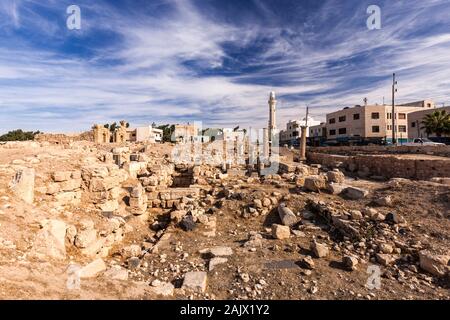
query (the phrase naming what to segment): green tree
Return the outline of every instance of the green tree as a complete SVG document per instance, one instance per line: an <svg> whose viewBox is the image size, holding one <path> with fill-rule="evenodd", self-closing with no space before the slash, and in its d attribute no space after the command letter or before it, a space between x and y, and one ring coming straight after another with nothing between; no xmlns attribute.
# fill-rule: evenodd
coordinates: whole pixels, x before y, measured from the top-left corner
<svg viewBox="0 0 450 320"><path fill-rule="evenodd" d="M114 132L116 129L118 127L116 122L112 123L109 127L111 132Z"/></svg>
<svg viewBox="0 0 450 320"><path fill-rule="evenodd" d="M23 141L34 140L35 135L40 134L39 130L35 132L30 131L26 132L20 129L16 130L10 131L4 135L0 136L0 141Z"/></svg>
<svg viewBox="0 0 450 320"><path fill-rule="evenodd" d="M450 115L444 110L437 110L432 113L425 116L422 122L423 127L420 129L424 129L428 135L435 133L439 138L444 134L449 133L450 123Z"/></svg>
<svg viewBox="0 0 450 320"><path fill-rule="evenodd" d="M167 125L163 125L156 127L159 129L163 130L163 142L171 142L171 138L173 133L175 130L175 125L165 124Z"/></svg>

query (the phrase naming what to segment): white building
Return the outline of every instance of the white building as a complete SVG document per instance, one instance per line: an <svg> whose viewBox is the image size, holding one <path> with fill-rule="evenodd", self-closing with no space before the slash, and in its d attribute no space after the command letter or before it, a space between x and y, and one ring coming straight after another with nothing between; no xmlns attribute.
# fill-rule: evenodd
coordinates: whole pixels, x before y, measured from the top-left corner
<svg viewBox="0 0 450 320"><path fill-rule="evenodd" d="M235 130L230 128L224 128L222 129L223 135L223 140L226 141L243 141L245 137L245 131L242 129Z"/></svg>
<svg viewBox="0 0 450 320"><path fill-rule="evenodd" d="M286 124L286 128L287 129L280 131L280 144L291 144L300 139L301 131L301 127L307 125L308 128L312 126L316 126L322 123L313 119L312 117L308 116L308 121L306 121L306 117L301 120L291 120ZM307 137L309 137L309 129L306 129Z"/></svg>
<svg viewBox="0 0 450 320"><path fill-rule="evenodd" d="M163 130L155 128L151 126L147 126L143 127L140 127L136 128L136 140L137 142L146 141L155 143L159 143L162 142Z"/></svg>

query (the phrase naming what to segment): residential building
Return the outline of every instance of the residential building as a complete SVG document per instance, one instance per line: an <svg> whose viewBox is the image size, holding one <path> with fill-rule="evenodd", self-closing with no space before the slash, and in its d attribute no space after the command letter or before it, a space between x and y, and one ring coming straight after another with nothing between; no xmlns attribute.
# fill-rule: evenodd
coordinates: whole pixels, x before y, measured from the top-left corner
<svg viewBox="0 0 450 320"><path fill-rule="evenodd" d="M307 125L308 127L313 126L320 125L320 121L315 121L312 117L308 117L308 121L306 124L306 117L301 120L290 120L286 125L286 129L280 131L280 144L290 144L288 145L298 144L301 134L301 127ZM309 130L307 130L307 138L309 135Z"/></svg>
<svg viewBox="0 0 450 320"><path fill-rule="evenodd" d="M162 143L163 131L162 129L158 129L151 126L145 126L143 127L137 127L135 130L136 141L138 142L145 141L155 143Z"/></svg>
<svg viewBox="0 0 450 320"><path fill-rule="evenodd" d="M448 113L450 113L450 106L446 106L448 107L443 107L439 108L423 110L409 113L408 116L408 139L423 138L435 138L436 134L433 133L428 136L423 126L422 122L427 114L430 114L435 111L445 110Z"/></svg>
<svg viewBox="0 0 450 320"><path fill-rule="evenodd" d="M223 128L222 130L223 136L223 140L226 141L230 142L231 141L244 141L245 135L246 135L246 131L243 129L239 129L235 130L230 128Z"/></svg>
<svg viewBox="0 0 450 320"><path fill-rule="evenodd" d="M327 131L326 124L327 123L323 122L318 125L313 126L309 127L309 143L313 146L319 146L324 142L327 140Z"/></svg>
<svg viewBox="0 0 450 320"><path fill-rule="evenodd" d="M352 108L347 107L341 110L326 115L327 137L329 141L334 141L340 143L347 143L364 141L378 143L383 141L390 142L392 139L392 106L386 105L370 105L362 106L358 105ZM403 143L408 141L408 114L412 112L424 109L432 109L436 107L430 99L422 101L399 105L395 106L395 126L396 138L399 143Z"/></svg>

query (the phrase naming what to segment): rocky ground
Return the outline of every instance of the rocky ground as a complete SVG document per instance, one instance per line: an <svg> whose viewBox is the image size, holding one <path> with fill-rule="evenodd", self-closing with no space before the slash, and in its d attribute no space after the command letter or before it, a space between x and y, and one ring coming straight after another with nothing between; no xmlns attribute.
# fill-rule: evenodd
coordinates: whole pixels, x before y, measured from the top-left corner
<svg viewBox="0 0 450 320"><path fill-rule="evenodd" d="M19 143L0 146L0 298L5 299L374 299L449 299L450 271L450 187L447 180L414 181L396 178L388 181L361 179L339 169L295 163L287 150L283 152L279 174L262 177L247 172L245 167L234 167L224 171L220 166L191 166L172 163L172 145L97 146L89 143L78 142L65 146L42 143Z"/></svg>

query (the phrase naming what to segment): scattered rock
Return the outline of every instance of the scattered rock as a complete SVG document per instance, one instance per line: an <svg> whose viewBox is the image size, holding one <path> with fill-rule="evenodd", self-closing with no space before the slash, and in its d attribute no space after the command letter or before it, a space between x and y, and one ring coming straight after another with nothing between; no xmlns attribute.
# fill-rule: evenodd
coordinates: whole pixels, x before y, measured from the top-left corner
<svg viewBox="0 0 450 320"><path fill-rule="evenodd" d="M449 262L450 260L450 255L444 255L436 254L426 250L421 250L419 254L420 267L424 270L436 276L440 276L442 277L446 275L450 270Z"/></svg>
<svg viewBox="0 0 450 320"><path fill-rule="evenodd" d="M181 228L185 231L192 231L196 228L196 224L192 216L190 215L188 215L183 218L180 224Z"/></svg>
<svg viewBox="0 0 450 320"><path fill-rule="evenodd" d="M139 268L141 264L141 260L137 257L132 257L127 260L128 269L133 270L137 269Z"/></svg>
<svg viewBox="0 0 450 320"><path fill-rule="evenodd" d="M396 260L396 257L390 254L377 253L376 256L376 258L377 262L384 266L388 266L393 264Z"/></svg>
<svg viewBox="0 0 450 320"><path fill-rule="evenodd" d="M309 191L318 192L323 189L326 189L326 177L324 176L318 175L314 175L312 176L306 177L304 183L304 188Z"/></svg>
<svg viewBox="0 0 450 320"><path fill-rule="evenodd" d="M228 260L227 258L219 257L214 257L216 258L212 258L209 262L209 271L211 271L218 265L223 264L227 262L228 262Z"/></svg>
<svg viewBox="0 0 450 320"><path fill-rule="evenodd" d="M315 268L315 264L314 261L311 256L306 256L300 260L301 266L302 266L307 269L312 270Z"/></svg>
<svg viewBox="0 0 450 320"><path fill-rule="evenodd" d="M121 254L124 259L128 259L132 257L139 257L141 254L141 246L137 245L129 245L131 246L124 247L121 252Z"/></svg>
<svg viewBox="0 0 450 320"><path fill-rule="evenodd" d="M383 196L385 197L376 198L374 202L379 206L388 206L392 205L392 197L390 196Z"/></svg>
<svg viewBox="0 0 450 320"><path fill-rule="evenodd" d="M329 254L329 250L328 246L324 244L318 243L315 241L314 240L311 244L310 249L312 250L316 257L320 258L325 257Z"/></svg>
<svg viewBox="0 0 450 320"><path fill-rule="evenodd" d="M206 291L207 283L207 274L206 272L198 271L193 271L195 272L190 272L186 273L184 279L183 283L182 288L188 291L194 291L192 292L202 293Z"/></svg>
<svg viewBox="0 0 450 320"><path fill-rule="evenodd" d="M348 187L343 190L343 194L348 198L354 200L358 200L366 197L369 193L370 192L366 190L361 188L353 187Z"/></svg>
<svg viewBox="0 0 450 320"><path fill-rule="evenodd" d="M295 214L287 207L285 203L281 203L278 207L278 213L282 222L282 224L286 226L291 226L298 222L296 221L298 220Z"/></svg>
<svg viewBox="0 0 450 320"><path fill-rule="evenodd" d="M334 171L328 171L327 174L327 178L329 182L338 183L342 183L345 181L345 177L343 173L337 169L332 170Z"/></svg>
<svg viewBox="0 0 450 320"><path fill-rule="evenodd" d="M124 281L128 280L128 271L125 269L119 266L112 266L111 268L107 270L104 274L105 277L110 279L113 280L120 280Z"/></svg>
<svg viewBox="0 0 450 320"><path fill-rule="evenodd" d="M230 256L233 254L233 250L229 247L214 247L209 250L210 254L214 257L229 256Z"/></svg>
<svg viewBox="0 0 450 320"><path fill-rule="evenodd" d="M334 183L328 183L326 188L330 194L337 195L342 193L344 189L346 189L348 186L342 184Z"/></svg>
<svg viewBox="0 0 450 320"><path fill-rule="evenodd" d="M276 239L281 239L279 240L288 239L290 236L290 228L287 226L280 225L276 224L273 224L272 227L272 236Z"/></svg>
<svg viewBox="0 0 450 320"><path fill-rule="evenodd" d="M386 222L389 222L395 224L402 224L406 223L406 221L400 214L396 213L393 213L391 212L387 214L385 218Z"/></svg>
<svg viewBox="0 0 450 320"><path fill-rule="evenodd" d="M157 295L165 297L173 296L175 288L173 284L166 282L159 282L155 285L154 286L152 282L152 288L151 286L150 291Z"/></svg>
<svg viewBox="0 0 450 320"><path fill-rule="evenodd" d="M394 248L391 245L383 243L379 245L379 251L382 253L386 254L390 254L394 252Z"/></svg>
<svg viewBox="0 0 450 320"><path fill-rule="evenodd" d="M65 222L58 220L45 220L41 222L42 229L38 232L32 249L31 254L40 258L44 258L64 259L66 255L65 241L66 235L67 226Z"/></svg>
<svg viewBox="0 0 450 320"><path fill-rule="evenodd" d="M361 212L362 211L356 210L352 210L350 211L351 217L354 220L359 220L363 218L363 216Z"/></svg>
<svg viewBox="0 0 450 320"><path fill-rule="evenodd" d="M102 259L97 259L85 266L80 270L80 278L93 278L97 276L100 273L106 270L107 266L106 265Z"/></svg>
<svg viewBox="0 0 450 320"><path fill-rule="evenodd" d="M347 255L343 257L342 262L344 266L348 269L352 271L357 269L358 262L359 262L357 258L353 256L352 256Z"/></svg>

